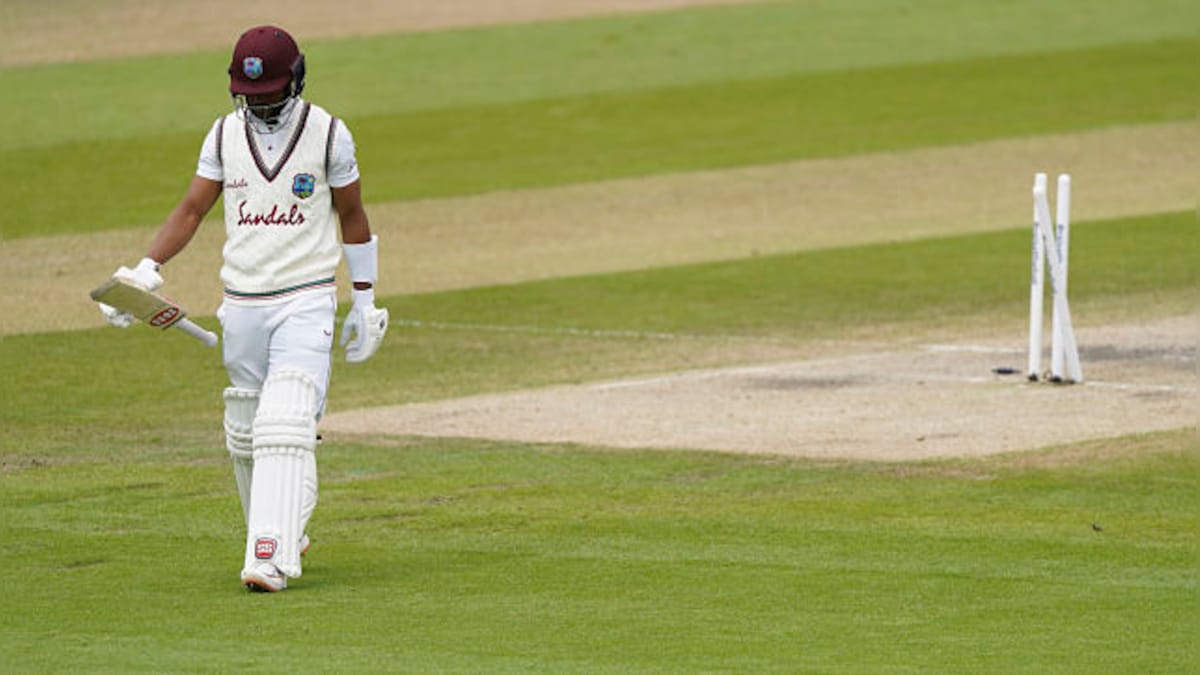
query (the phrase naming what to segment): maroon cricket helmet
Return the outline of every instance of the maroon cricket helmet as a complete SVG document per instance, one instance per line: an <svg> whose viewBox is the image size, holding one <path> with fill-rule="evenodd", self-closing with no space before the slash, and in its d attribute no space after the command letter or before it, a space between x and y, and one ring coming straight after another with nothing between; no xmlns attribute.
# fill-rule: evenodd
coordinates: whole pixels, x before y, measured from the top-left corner
<svg viewBox="0 0 1200 675"><path fill-rule="evenodd" d="M303 88L304 80L304 57L291 35L281 28L269 25L252 27L241 35L234 48L229 70L231 95L259 95L273 93L289 87L290 96L298 96Z"/></svg>

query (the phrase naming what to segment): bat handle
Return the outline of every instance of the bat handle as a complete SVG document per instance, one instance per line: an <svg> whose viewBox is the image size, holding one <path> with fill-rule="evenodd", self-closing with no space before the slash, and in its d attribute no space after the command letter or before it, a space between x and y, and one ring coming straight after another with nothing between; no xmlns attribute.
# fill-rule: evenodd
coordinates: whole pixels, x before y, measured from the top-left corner
<svg viewBox="0 0 1200 675"><path fill-rule="evenodd" d="M182 318L174 326L201 341L208 347L214 347L218 342L218 336L214 333L203 328L187 318Z"/></svg>

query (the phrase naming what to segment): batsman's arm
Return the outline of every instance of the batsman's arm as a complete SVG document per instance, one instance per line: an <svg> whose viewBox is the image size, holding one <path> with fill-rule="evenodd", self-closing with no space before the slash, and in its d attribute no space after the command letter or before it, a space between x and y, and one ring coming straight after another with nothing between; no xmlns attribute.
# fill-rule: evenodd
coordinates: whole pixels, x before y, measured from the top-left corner
<svg viewBox="0 0 1200 675"><path fill-rule="evenodd" d="M362 202L360 181L355 181L341 188L331 188L334 206L338 214L341 225L342 240L344 244L364 244L371 241L371 232L366 212ZM353 287L361 291L373 287L372 282L353 281Z"/></svg>
<svg viewBox="0 0 1200 675"><path fill-rule="evenodd" d="M342 328L341 344L346 350L346 362L355 363L366 361L378 350L387 331L389 318L388 309L375 307L375 285L378 273L378 238L372 234L362 202L360 183L355 180L345 186L333 189L333 200L341 224L343 247L352 284L353 305Z"/></svg>
<svg viewBox="0 0 1200 675"><path fill-rule="evenodd" d="M223 183L195 175L183 198L167 217L155 237L146 256L161 264L167 262L185 248L192 238L204 218L212 208L222 191Z"/></svg>

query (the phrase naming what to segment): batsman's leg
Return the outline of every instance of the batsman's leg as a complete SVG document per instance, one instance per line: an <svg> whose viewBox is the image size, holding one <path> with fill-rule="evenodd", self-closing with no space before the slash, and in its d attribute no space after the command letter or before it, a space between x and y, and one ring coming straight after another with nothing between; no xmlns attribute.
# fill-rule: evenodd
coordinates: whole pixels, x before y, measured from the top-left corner
<svg viewBox="0 0 1200 675"><path fill-rule="evenodd" d="M301 576L300 545L302 535L306 468L314 453L316 442L316 416L318 408L318 389L309 375L297 370L283 370L270 375L264 383L254 424L253 443L254 463L248 531L243 579L254 579L255 570L264 564L271 564L287 577ZM280 590L275 587L261 590Z"/></svg>
<svg viewBox="0 0 1200 675"><path fill-rule="evenodd" d="M253 424L258 405L259 392L255 390L230 387L224 390L225 409L224 424L226 439L226 445L232 459L236 483L245 521L248 525L250 504L253 467Z"/></svg>
<svg viewBox="0 0 1200 675"><path fill-rule="evenodd" d="M286 318L274 331L271 347L270 372L294 370L306 373L317 390L316 419L323 413L330 372L330 355L333 343L334 323L336 312L336 297L332 294L298 298L285 307ZM318 464L315 454L308 454L305 461L301 523L302 532L307 532L307 526L318 502ZM304 534L302 549L307 540Z"/></svg>
<svg viewBox="0 0 1200 675"><path fill-rule="evenodd" d="M302 538L300 551L301 555L306 551L309 544L307 536L307 526L317 504L318 498L318 485L316 457L314 451L306 454L305 459L302 502L300 521L300 529Z"/></svg>

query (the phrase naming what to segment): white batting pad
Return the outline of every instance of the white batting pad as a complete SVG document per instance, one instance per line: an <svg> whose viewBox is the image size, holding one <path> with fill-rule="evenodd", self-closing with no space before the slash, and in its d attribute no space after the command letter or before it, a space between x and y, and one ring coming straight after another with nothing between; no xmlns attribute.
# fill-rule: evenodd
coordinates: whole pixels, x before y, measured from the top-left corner
<svg viewBox="0 0 1200 675"><path fill-rule="evenodd" d="M316 445L316 417L318 410L318 387L307 374L298 370L286 370L269 375L264 384L253 427L253 447L256 452L263 447L293 447L313 451Z"/></svg>
<svg viewBox="0 0 1200 675"><path fill-rule="evenodd" d="M302 535L307 531L307 525L314 511L318 501L318 488L317 465L315 453L310 452L305 454L305 462L303 486L303 495L301 513L300 531Z"/></svg>
<svg viewBox="0 0 1200 675"><path fill-rule="evenodd" d="M301 576L299 541L303 532L306 474L316 443L317 388L308 375L299 371L288 370L270 375L264 384L254 422L253 445L254 466L245 561L247 570L256 562L271 561L288 577Z"/></svg>
<svg viewBox="0 0 1200 675"><path fill-rule="evenodd" d="M301 515L303 508L304 455L313 453L297 448L279 448L256 449L245 562L247 570L256 562L270 561L288 577L301 576L299 542L301 535Z"/></svg>
<svg viewBox="0 0 1200 675"><path fill-rule="evenodd" d="M254 464L253 456L247 456L232 455L232 459L236 484L245 522L248 527L251 499Z"/></svg>
<svg viewBox="0 0 1200 675"><path fill-rule="evenodd" d="M259 391L230 387L224 390L225 411L224 422L226 445L233 462L235 478L243 511L244 519L248 524L253 468L253 424L258 405Z"/></svg>

